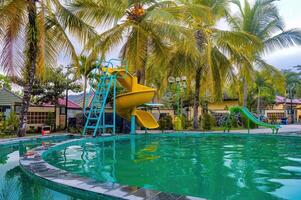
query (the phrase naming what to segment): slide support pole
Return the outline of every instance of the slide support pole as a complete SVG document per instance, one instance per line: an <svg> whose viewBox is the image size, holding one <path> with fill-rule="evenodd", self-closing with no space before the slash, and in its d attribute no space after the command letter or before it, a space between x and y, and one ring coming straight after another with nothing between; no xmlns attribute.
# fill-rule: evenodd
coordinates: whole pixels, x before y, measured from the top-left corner
<svg viewBox="0 0 301 200"><path fill-rule="evenodd" d="M135 134L136 132L136 119L135 115L131 115L131 130L130 134Z"/></svg>
<svg viewBox="0 0 301 200"><path fill-rule="evenodd" d="M249 118L247 123L248 129L248 135L250 132L250 122Z"/></svg>

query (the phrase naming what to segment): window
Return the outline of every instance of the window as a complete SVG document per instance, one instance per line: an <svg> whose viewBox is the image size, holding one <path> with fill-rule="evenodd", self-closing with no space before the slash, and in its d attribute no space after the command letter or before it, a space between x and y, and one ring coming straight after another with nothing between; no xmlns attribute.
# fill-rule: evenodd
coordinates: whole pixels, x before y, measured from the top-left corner
<svg viewBox="0 0 301 200"><path fill-rule="evenodd" d="M20 114L21 110L21 106L17 105L19 106L15 106L15 112L16 114Z"/></svg>
<svg viewBox="0 0 301 200"><path fill-rule="evenodd" d="M60 107L60 113L61 115L65 115L66 114L65 109L65 107Z"/></svg>

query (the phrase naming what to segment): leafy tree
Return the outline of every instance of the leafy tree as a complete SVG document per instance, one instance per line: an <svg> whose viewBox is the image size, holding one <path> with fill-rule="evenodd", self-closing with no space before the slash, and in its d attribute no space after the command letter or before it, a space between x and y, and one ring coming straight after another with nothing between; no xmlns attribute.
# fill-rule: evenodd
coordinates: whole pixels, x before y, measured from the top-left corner
<svg viewBox="0 0 301 200"><path fill-rule="evenodd" d="M260 114L261 109L266 107L268 105L272 105L275 101L276 95L284 95L286 90L285 85L285 78L282 72L277 69L273 67L268 67L268 66L258 71L255 71L255 80L249 89L248 103L248 107L252 108L252 107L256 105L257 107L256 109L258 114Z"/></svg>
<svg viewBox="0 0 301 200"><path fill-rule="evenodd" d="M56 109L58 105L58 102L59 98L63 98L64 97L66 88L68 87L68 89L74 92L78 92L81 90L81 86L76 82L77 78L71 79L68 78L70 74L69 72L64 73L62 67L54 69L50 68L47 68L47 73L44 81L36 81L33 86L33 90L32 94L36 97L34 101L39 104L46 103L50 103L55 106L55 117L56 115Z"/></svg>
<svg viewBox="0 0 301 200"><path fill-rule="evenodd" d="M290 70L283 70L284 78L285 76L286 87L286 91L288 98L296 97L299 98L299 97L301 98L300 92L301 82L300 73Z"/></svg>
<svg viewBox="0 0 301 200"><path fill-rule="evenodd" d="M43 77L45 70L45 63L52 65L56 63L57 56L62 52L67 56L72 58L74 64L78 65L77 55L75 49L72 44L69 35L81 42L85 42L89 38L96 34L92 28L88 25L78 16L71 11L67 5L67 1L51 0L30 0L26 1L20 0L7 0L0 3L0 40L3 40L4 45L1 51L1 57L0 64L4 66L4 70L8 75L17 74L21 71L25 80L23 91L24 91L22 107L20 117L20 122L18 136L24 136L26 131L27 116L30 98L32 94L32 88L36 75Z"/></svg>
<svg viewBox="0 0 301 200"><path fill-rule="evenodd" d="M11 90L12 89L11 84L11 82L9 78L1 74L0 75L0 88L4 88L3 87L9 90Z"/></svg>

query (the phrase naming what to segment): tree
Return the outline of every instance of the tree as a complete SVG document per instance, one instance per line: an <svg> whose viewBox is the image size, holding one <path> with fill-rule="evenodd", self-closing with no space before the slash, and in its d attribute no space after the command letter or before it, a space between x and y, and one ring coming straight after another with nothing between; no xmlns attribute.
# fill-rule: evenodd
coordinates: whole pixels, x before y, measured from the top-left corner
<svg viewBox="0 0 301 200"><path fill-rule="evenodd" d="M228 15L228 20L230 24L234 30L239 30L253 35L257 37L263 42L264 48L255 52L254 57L250 62L242 62L239 69L242 82L243 82L243 105L246 106L247 95L248 91L248 82L250 83L253 73L254 69L254 65L261 67L269 66L262 58L263 54L281 48L286 48L292 46L301 44L301 32L299 29L295 29L285 30L285 26L282 19L279 14L277 6L275 4L276 0L256 0L252 6L249 1L245 0L243 5L240 0L233 0L232 2L236 5L238 9L238 13L234 15ZM250 65L250 63L254 63Z"/></svg>
<svg viewBox="0 0 301 200"><path fill-rule="evenodd" d="M45 69L48 71L44 81L36 81L33 86L33 90L32 94L36 97L34 101L39 104L46 103L50 103L55 106L55 117L56 115L56 109L58 105L58 102L59 98L63 98L65 93L64 93L67 87L68 87L68 89L74 92L78 92L81 90L81 86L77 83L76 84L76 79L71 79L67 78L69 74L69 72L64 73L62 67L60 67L55 69L49 68ZM55 129L56 127L56 123L54 127Z"/></svg>
<svg viewBox="0 0 301 200"><path fill-rule="evenodd" d="M120 52L122 59L126 60L129 66L129 71L135 71L138 77L138 81L144 84L146 79L146 75L148 60L150 54L156 55L157 59L165 58L173 42L182 40L184 35L188 32L185 26L177 22L177 16L180 12L177 5L176 1L143 0L129 1L113 1L101 0L97 1L83 0L78 0L71 4L74 11L88 21L94 24L101 25L105 25L110 28L101 34L100 37L91 38L86 47L87 50L92 49L92 54L96 55L101 54L103 59L107 52L118 45L124 44Z"/></svg>
<svg viewBox="0 0 301 200"><path fill-rule="evenodd" d="M89 38L96 34L92 28L81 20L81 18L75 15L68 7L58 0L30 0L26 1L20 0L8 0L1 3L0 8L0 39L4 41L4 47L1 52L1 63L5 72L10 75L17 74L22 71L25 82L23 90L23 97L18 136L24 136L26 128L28 108L34 80L36 75L42 78L45 74L44 64L53 65L60 52L64 52L66 56L70 56L75 64L78 65L77 55L69 37L70 34L82 42L84 42Z"/></svg>
<svg viewBox="0 0 301 200"><path fill-rule="evenodd" d="M96 63L93 63L92 59L83 55L82 54L79 58L79 65L80 63L78 70L81 76L83 77L84 81L84 87L83 91L84 91L83 98L83 102L82 109L83 107L83 112L85 111L86 101L86 93L88 82L88 77L90 72L97 67Z"/></svg>
<svg viewBox="0 0 301 200"><path fill-rule="evenodd" d="M266 106L274 103L276 98L276 95L284 95L285 93L285 78L282 72L277 69L273 67L266 67L254 72L255 73L255 79L252 85L250 85L250 88L248 96L248 107L253 108L251 107L256 105L256 108L258 114L262 113L261 112L261 109L266 107Z"/></svg>
<svg viewBox="0 0 301 200"><path fill-rule="evenodd" d="M9 90L11 90L12 89L11 84L11 82L9 78L1 74L0 75L0 88L5 88Z"/></svg>
<svg viewBox="0 0 301 200"><path fill-rule="evenodd" d="M190 80L192 80L194 75L195 86L193 107L194 117L194 121L193 125L196 130L198 127L198 109L200 105L200 95L206 93L209 91L214 100L221 100L224 83L230 79L235 79L233 65L240 63L243 59L247 62L252 55L256 48L261 48L261 44L256 37L241 31L230 31L220 30L215 27L216 22L224 16L226 15L229 2L225 0L210 0L208 1L182 1L183 7L193 9L194 12L184 13L180 16L183 21L188 24L189 29L193 34L187 41L175 42L176 45L167 57L171 59L166 65L171 69L167 71L169 74L174 72L179 73L186 73ZM209 12L207 18L199 14L205 8L210 8L211 12ZM203 98L203 101L209 100Z"/></svg>

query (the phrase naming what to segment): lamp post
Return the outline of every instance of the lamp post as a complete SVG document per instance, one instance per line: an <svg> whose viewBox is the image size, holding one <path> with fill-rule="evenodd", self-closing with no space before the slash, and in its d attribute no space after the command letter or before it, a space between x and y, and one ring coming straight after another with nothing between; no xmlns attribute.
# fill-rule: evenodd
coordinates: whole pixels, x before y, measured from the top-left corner
<svg viewBox="0 0 301 200"><path fill-rule="evenodd" d="M70 79L69 81L70 70L72 67L72 65L67 65L66 70L67 68L66 79L67 82L66 87L66 96L65 100L66 98L65 107L65 130L67 130L68 126L68 95L69 85L71 81Z"/></svg>
<svg viewBox="0 0 301 200"><path fill-rule="evenodd" d="M168 80L169 84L174 85L175 83L176 91L176 95L175 93L176 99L176 108L177 106L176 114L175 123L179 123L181 124L176 126L179 128L176 129L182 129L181 125L182 125L181 119L178 119L182 114L183 100L182 95L183 89L185 89L187 88L187 84L186 83L187 79L186 76L176 77L171 76L167 78L169 79ZM179 125L180 127L178 127Z"/></svg>
<svg viewBox="0 0 301 200"><path fill-rule="evenodd" d="M295 84L292 84L290 88L289 87L290 93L289 91L290 95L290 102L291 100L290 105L290 109L291 119L292 125L294 122L294 117L293 102L293 97L294 99L293 91L295 87Z"/></svg>

